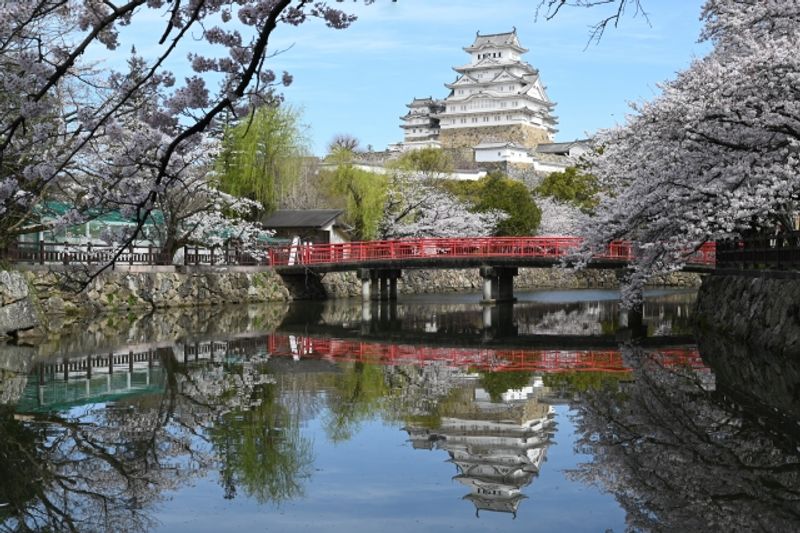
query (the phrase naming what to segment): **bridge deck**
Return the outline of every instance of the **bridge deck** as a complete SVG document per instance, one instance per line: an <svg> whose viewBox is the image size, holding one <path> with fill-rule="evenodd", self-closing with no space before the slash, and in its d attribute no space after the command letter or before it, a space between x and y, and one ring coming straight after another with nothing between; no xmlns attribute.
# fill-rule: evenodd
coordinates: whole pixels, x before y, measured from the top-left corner
<svg viewBox="0 0 800 533"><path fill-rule="evenodd" d="M270 263L281 274L298 274L310 270L321 273L362 269L390 269L472 268L484 266L550 267L560 264L571 257L582 244L582 239L574 237L508 237L441 239L411 239L387 241L373 241L327 244L301 244L270 249ZM605 249L594 254L588 266L597 269L613 269L625 267L636 258L636 249L630 242L618 241L612 243ZM687 258L686 271L709 272L714 269L715 255L713 243L707 243Z"/></svg>

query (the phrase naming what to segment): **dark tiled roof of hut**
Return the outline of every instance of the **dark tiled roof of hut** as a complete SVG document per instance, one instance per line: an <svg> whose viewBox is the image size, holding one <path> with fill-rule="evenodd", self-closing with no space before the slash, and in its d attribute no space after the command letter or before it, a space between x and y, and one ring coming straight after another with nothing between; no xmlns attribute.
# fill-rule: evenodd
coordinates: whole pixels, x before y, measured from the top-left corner
<svg viewBox="0 0 800 533"><path fill-rule="evenodd" d="M319 209L317 210L279 210L273 213L262 220L262 224L267 228L298 228L302 227L315 228L321 228L328 225L344 212L339 209Z"/></svg>

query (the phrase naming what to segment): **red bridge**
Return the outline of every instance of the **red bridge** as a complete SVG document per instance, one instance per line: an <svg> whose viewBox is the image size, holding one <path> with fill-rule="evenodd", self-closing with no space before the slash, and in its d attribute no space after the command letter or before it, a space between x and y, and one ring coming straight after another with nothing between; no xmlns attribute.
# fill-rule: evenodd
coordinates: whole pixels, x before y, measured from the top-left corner
<svg viewBox="0 0 800 533"><path fill-rule="evenodd" d="M290 356L296 358L312 358L328 360L332 362L358 362L389 365L422 365L437 361L453 366L480 371L527 371L543 373L577 372L627 373L631 370L624 364L620 350L496 349L490 348L438 347L419 345L373 342L354 340L273 334L267 337L267 351L272 356ZM659 365L688 367L697 370L707 369L695 347L687 348L677 348L658 349L648 354Z"/></svg>
<svg viewBox="0 0 800 533"><path fill-rule="evenodd" d="M581 246L583 240L576 237L542 236L538 237L482 237L449 239L431 238L322 244L296 244L272 248L269 252L270 263L281 275L290 275L358 270L362 283L362 294L365 300L378 296L379 290L381 299L396 299L396 283L403 269L444 268L480 268L484 282L484 301L513 301L513 279L519 267L552 267L571 255ZM637 252L633 244L626 241L616 241L594 254L588 266L592 268L622 268L634 261ZM714 243L707 243L689 256L684 271L709 272L714 269L716 258Z"/></svg>

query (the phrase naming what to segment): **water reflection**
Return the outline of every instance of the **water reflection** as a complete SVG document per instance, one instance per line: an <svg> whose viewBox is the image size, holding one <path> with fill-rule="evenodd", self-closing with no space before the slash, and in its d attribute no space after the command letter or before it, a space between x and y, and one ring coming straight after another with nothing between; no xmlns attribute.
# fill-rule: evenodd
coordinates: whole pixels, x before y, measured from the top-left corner
<svg viewBox="0 0 800 533"><path fill-rule="evenodd" d="M477 517L481 510L516 514L521 501L526 498L521 489L531 483L541 468L552 436L554 411L552 406L539 401L543 387L541 379L534 380L530 373L522 372L485 374L479 383L472 380L456 390L437 406L435 424L418 415L405 428L414 449L440 449L448 452L450 461L457 467L458 473L454 478L471 490L464 498L474 503Z"/></svg>
<svg viewBox="0 0 800 533"><path fill-rule="evenodd" d="M754 383L728 383L719 388L712 371L677 367L667 368L646 355L636 346L624 348L624 354L632 369L632 379L620 387L605 387L587 390L578 406L577 425L581 433L578 445L593 454L593 461L583 465L572 473L579 479L600 484L614 494L627 513L627 523L630 528L652 531L796 531L800 522L800 442L796 414L779 409L782 399L757 406L739 399ZM751 352L751 356L767 365L771 355ZM732 349L728 342L715 347Z"/></svg>
<svg viewBox="0 0 800 533"><path fill-rule="evenodd" d="M332 522L318 496L326 465L342 478L334 491L344 502L354 483L367 483L370 472L347 472L347 458L336 454L368 432L388 469L412 472L417 461L425 464L428 487L454 479L436 510L449 524L468 530L475 514L482 520L510 515L524 519L503 523L504 529L530 529L531 519L545 525L541 505L553 497L553 482L568 465L573 479L593 483L614 495L594 519L568 528L591 530L620 527L623 509L629 527L654 530L758 529L785 530L798 525L798 379L790 361L755 363L742 346L726 346L723 340L705 336L699 346L686 344L692 294L676 294L649 300L640 319L644 336L629 344L630 323L614 301L524 302L511 309L514 329L488 337L482 306L450 296L439 302L401 305L386 313L380 309L366 322L358 303L342 302L286 307L245 307L160 314L81 326L84 331L55 345L0 347L0 530L136 531L153 529L176 506L171 498L211 480L202 501L253 502L260 516L282 521L282 529L300 529L304 520L327 520L331 529L353 530L352 521ZM556 504L566 516L600 498L599 492L570 493ZM401 513L408 524L425 504L415 486ZM382 481L400 491L406 480L375 471ZM577 454L591 453L591 461L577 467L577 458L563 459L573 448ZM574 425L580 434L577 441L554 439ZM232 515L216 515L216 529L228 526ZM575 410L574 419L556 417L566 404ZM778 387L763 368L783 371ZM298 519L290 524L280 510L290 506ZM421 529L440 529L432 519ZM554 521L548 529L567 527Z"/></svg>

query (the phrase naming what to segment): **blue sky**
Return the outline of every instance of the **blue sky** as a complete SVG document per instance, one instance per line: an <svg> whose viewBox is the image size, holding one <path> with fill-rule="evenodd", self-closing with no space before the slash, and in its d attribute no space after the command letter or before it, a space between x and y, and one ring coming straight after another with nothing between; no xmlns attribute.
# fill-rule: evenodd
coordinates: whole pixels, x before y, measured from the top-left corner
<svg viewBox="0 0 800 533"><path fill-rule="evenodd" d="M316 154L323 153L327 142L337 133L349 133L378 150L402 138L398 118L406 112L405 104L415 97L448 95L443 84L456 79L452 67L468 62L468 56L461 48L472 43L476 32L489 33L509 31L516 26L521 43L530 50L525 58L539 70L559 118L558 141L575 139L621 122L629 111L629 102L650 99L658 93L658 83L671 77L709 49L708 43L697 43L701 27L700 18L701 0L645 0L651 25L641 17L626 17L617 28L610 28L599 43L587 46L589 28L607 12L600 8L563 10L553 21L535 20L535 0L458 1L454 0L377 0L373 6L343 5L359 14L359 21L345 31L330 30L318 23L280 28L272 41L278 48L292 47L272 60L273 68L291 71L295 82L284 91L287 102L302 109Z"/></svg>
<svg viewBox="0 0 800 533"><path fill-rule="evenodd" d="M671 77L709 49L708 43L699 43L701 0L642 0L649 14L650 26L643 17L626 16L617 28L609 28L599 43L587 45L590 27L608 13L607 7L565 9L552 20L535 19L537 0L381 0L367 7L360 1L345 1L340 5L360 17L348 30L331 30L315 19L297 27L281 25L272 36L270 52L286 50L270 59L270 67L279 73L287 69L294 77L294 83L283 91L288 104L302 110L313 152L321 156L335 133L348 133L379 150L402 139L399 119L413 97L446 97L445 84L456 79L452 67L468 62L468 56L461 48L473 42L476 32L491 33L509 31L516 26L521 44L530 50L525 59L538 69L559 117L557 140L573 140L623 121L631 102L652 99L658 92L657 84ZM151 11L134 18L134 24L122 32L121 46L113 53L96 48L87 52L88 60L104 60L107 65L120 68L132 43L140 54L151 57L158 49L154 42L163 28L163 13ZM179 79L192 74L185 59L188 48L209 49L197 41L188 41L165 64Z"/></svg>

